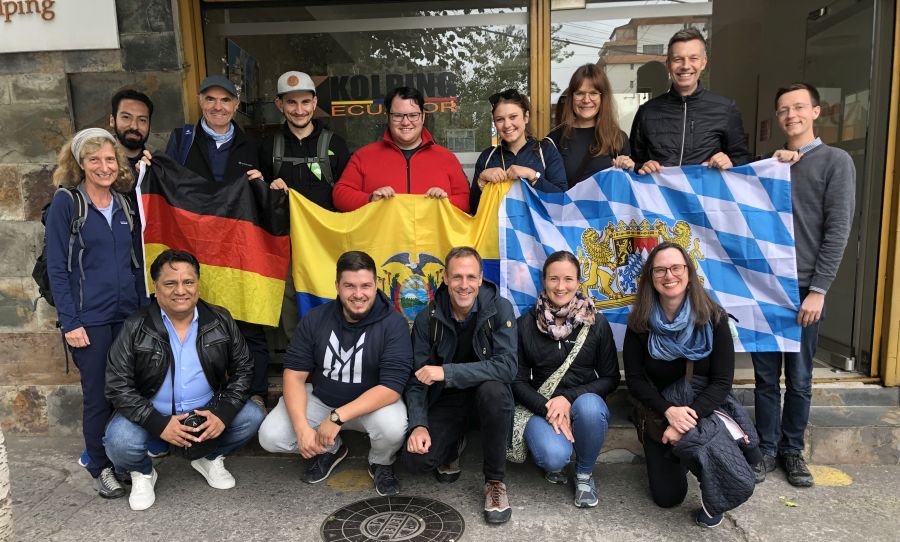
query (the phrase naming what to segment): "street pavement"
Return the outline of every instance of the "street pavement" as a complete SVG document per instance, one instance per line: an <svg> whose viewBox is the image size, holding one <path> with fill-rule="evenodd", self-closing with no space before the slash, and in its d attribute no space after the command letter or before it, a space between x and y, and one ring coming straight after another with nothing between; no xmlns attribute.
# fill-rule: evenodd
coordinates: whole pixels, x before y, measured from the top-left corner
<svg viewBox="0 0 900 542"><path fill-rule="evenodd" d="M595 468L601 503L594 509L576 509L572 504L572 487L547 484L533 464L510 465L507 480L513 512L511 521L503 526L487 526L482 519L480 452L471 446L462 457L463 476L455 483L441 486L431 477L400 474L403 494L433 498L453 506L466 521L462 541L502 540L507 541L701 541L705 540L790 541L826 540L895 541L900 537L900 465L814 467L817 485L810 489L792 488L778 469L759 487L749 502L726 514L725 521L715 529L700 528L692 520L699 501L697 482L691 478L691 488L683 506L660 510L649 498L645 470L642 464L602 463ZM354 442L349 456L326 481L312 487L299 481L305 463L298 457L245 452L225 462L237 480L237 488L222 491L210 488L185 460L172 457L157 460L156 505L144 512L131 511L126 498L105 500L96 495L87 472L76 464L82 444L78 437L39 437L7 435L16 540L27 541L269 541L320 541L320 527L331 512L352 502L377 496L366 472L365 444Z"/></svg>

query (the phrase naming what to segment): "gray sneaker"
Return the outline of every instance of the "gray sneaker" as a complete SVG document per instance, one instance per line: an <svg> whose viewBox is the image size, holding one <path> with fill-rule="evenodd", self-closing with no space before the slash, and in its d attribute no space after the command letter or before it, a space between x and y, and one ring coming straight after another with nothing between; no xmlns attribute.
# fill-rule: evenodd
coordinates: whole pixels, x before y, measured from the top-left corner
<svg viewBox="0 0 900 542"><path fill-rule="evenodd" d="M484 491L485 498L484 513L484 518L487 523L496 524L501 524L507 522L511 516L511 508L508 499L507 489L503 481L489 480L485 482Z"/></svg>
<svg viewBox="0 0 900 542"><path fill-rule="evenodd" d="M558 471L545 471L545 480L551 483L556 484L564 485L568 483L568 477L565 468Z"/></svg>
<svg viewBox="0 0 900 542"><path fill-rule="evenodd" d="M577 473L575 480L575 495L574 502L575 506L583 508L596 506L598 503L598 497L596 489L595 481L590 473L584 474Z"/></svg>
<svg viewBox="0 0 900 542"><path fill-rule="evenodd" d="M459 478L461 473L460 462L460 458L467 445L467 440L466 435L463 435L458 442L456 458L447 464L438 466L435 472L435 476L438 482L443 483L450 483L454 482Z"/></svg>
<svg viewBox="0 0 900 542"><path fill-rule="evenodd" d="M98 477L94 478L94 486L101 497L108 499L119 498L125 496L125 490L119 482L116 477L112 467L108 467L103 469Z"/></svg>

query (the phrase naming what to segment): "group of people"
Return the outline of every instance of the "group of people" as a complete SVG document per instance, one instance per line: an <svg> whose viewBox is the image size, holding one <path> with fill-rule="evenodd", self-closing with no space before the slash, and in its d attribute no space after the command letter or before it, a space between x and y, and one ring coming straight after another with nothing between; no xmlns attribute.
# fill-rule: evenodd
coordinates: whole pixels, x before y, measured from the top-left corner
<svg viewBox="0 0 900 542"><path fill-rule="evenodd" d="M156 296L147 297L133 182L137 162L153 160L146 146L154 105L145 94L127 89L113 96L109 128L80 130L61 150L53 181L60 187L47 210L45 239L50 283L61 327L82 377L85 451L80 459L103 498L124 497L123 483L131 483L130 506L141 511L155 502L153 458L178 450L214 489L229 489L236 484L223 459L258 434L260 445L270 452L298 453L311 461L301 478L310 485L325 480L348 454L341 431L361 431L369 436L368 471L380 496L401 491L393 466L397 458L411 473L432 473L442 484L457 481L470 426L481 428L485 521L502 524L512 516L505 480L507 457L520 462L529 453L550 483L573 484L575 506L593 507L599 498L593 472L611 416L605 400L621 380L610 325L580 290L582 265L571 252L554 252L543 264L539 302L517 319L496 285L484 279L480 254L470 247L453 247L444 260L443 282L410 328L377 286L376 263L363 251L346 252L336 262L336 298L286 326L292 338L284 360L284 394L268 414L268 351L263 326L234 320L227 311L199 299L200 265L191 253L167 249L149 266ZM693 28L677 32L668 43L669 91L640 106L629 137L618 127L610 84L601 66L584 65L573 74L559 125L541 140L530 134L528 98L512 88L489 97L500 143L481 153L470 184L457 159L424 128L424 96L416 89L401 86L384 97L388 121L383 138L351 154L344 140L313 116L318 102L312 78L296 70L278 78L276 103L285 123L259 145L233 121L239 99L234 83L222 76L208 76L199 87L200 120L172 132L165 154L212 182L267 182L272 189L295 189L324 208L347 212L402 192L449 199L457 208L474 213L486 183L526 181L539 191L564 191L608 166L654 174L665 167L696 164L725 169L751 160L735 101L710 93L699 82L707 61L704 37ZM753 353L756 381L755 428L731 395L735 354L728 316L704 289L686 252L677 244L658 244L644 264L624 343L625 380L634 404L632 415L643 446L652 498L660 507L676 506L686 498L688 470L704 481L697 523L713 527L748 495L732 489L761 482L780 462L791 484L808 487L814 482L802 454L811 396L812 361L825 298L846 246L854 207L855 172L850 156L814 137L814 122L820 113L818 92L810 84L796 83L777 91L775 115L788 143L773 156L791 164L802 349L797 353ZM783 412L779 384L783 363L786 388ZM712 460L734 467L724 470L704 468Z"/></svg>

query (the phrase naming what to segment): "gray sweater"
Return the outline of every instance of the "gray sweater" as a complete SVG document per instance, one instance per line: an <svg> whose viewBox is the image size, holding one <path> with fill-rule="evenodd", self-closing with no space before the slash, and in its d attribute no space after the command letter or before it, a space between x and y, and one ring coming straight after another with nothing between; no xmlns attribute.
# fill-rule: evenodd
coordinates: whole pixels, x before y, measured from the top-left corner
<svg viewBox="0 0 900 542"><path fill-rule="evenodd" d="M822 144L805 153L800 160L791 167L793 216L799 286L826 293L835 277L847 243L851 227L855 205L855 167L849 154L841 149Z"/></svg>

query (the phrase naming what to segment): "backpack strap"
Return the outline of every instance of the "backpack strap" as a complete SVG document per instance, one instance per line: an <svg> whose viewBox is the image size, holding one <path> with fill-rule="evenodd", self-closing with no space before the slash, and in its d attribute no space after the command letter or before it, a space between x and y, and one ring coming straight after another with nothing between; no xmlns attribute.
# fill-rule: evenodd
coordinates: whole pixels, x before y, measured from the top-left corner
<svg viewBox="0 0 900 542"><path fill-rule="evenodd" d="M191 124L184 124L178 144L178 152L177 157L178 161L181 165L185 165L187 157L193 142L195 133L195 125Z"/></svg>
<svg viewBox="0 0 900 542"><path fill-rule="evenodd" d="M285 144L283 131L280 129L275 132L273 142L273 154L272 158L273 168L273 178L279 178L280 174L280 170L284 160L284 148Z"/></svg>
<svg viewBox="0 0 900 542"><path fill-rule="evenodd" d="M114 197L123 211L125 215L129 228L129 232L133 233L134 231L133 212L126 198L120 192L112 191ZM132 266L137 270L140 266L134 250L134 246L132 244L131 251Z"/></svg>
<svg viewBox="0 0 900 542"><path fill-rule="evenodd" d="M333 132L327 128L323 128L319 136L317 144L317 156L321 169L322 177L332 188L334 184L333 172L331 166L330 158L328 154L330 142L332 138Z"/></svg>
<svg viewBox="0 0 900 542"><path fill-rule="evenodd" d="M88 209L87 201L84 196L77 188L67 187L65 189L73 199L74 209L70 226L70 232L67 261L67 271L71 273L72 269L72 259L76 236L80 246L78 253L78 264L80 276L79 287L79 309L83 308L84 295L83 290L83 283L85 279L83 264L83 257L85 245L81 234L81 230L87 219Z"/></svg>

